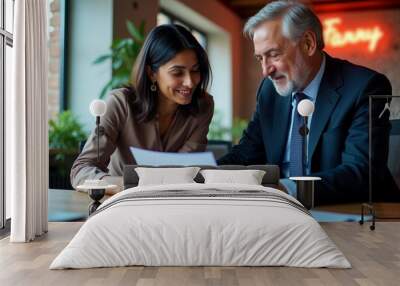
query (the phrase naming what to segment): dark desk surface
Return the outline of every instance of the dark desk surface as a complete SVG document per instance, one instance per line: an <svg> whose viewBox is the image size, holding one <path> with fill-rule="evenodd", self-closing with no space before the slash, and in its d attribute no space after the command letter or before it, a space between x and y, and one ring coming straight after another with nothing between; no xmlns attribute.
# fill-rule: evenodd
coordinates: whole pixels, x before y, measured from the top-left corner
<svg viewBox="0 0 400 286"><path fill-rule="evenodd" d="M81 221L85 220L88 216L88 206L92 201L87 193L71 190L53 189L49 189L49 197L48 201L49 211L49 221ZM102 201L107 197L107 195Z"/></svg>

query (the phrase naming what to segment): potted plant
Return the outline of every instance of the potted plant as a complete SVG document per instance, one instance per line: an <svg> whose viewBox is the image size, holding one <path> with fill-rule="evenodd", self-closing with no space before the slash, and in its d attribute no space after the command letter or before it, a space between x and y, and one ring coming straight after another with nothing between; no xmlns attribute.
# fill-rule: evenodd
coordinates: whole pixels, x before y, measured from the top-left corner
<svg viewBox="0 0 400 286"><path fill-rule="evenodd" d="M209 127L209 131L207 137L210 140L225 140L230 139L230 128L224 126L223 121L223 115L221 111L215 108L213 117L211 123Z"/></svg>
<svg viewBox="0 0 400 286"><path fill-rule="evenodd" d="M57 119L49 121L49 168L50 176L49 187L56 189L72 189L70 183L69 174L73 163L79 153L79 146L81 141L86 140L87 135L84 131L82 126L70 110L59 113Z"/></svg>
<svg viewBox="0 0 400 286"><path fill-rule="evenodd" d="M103 88L100 94L100 98L103 98L109 90L125 86L129 84L133 65L141 49L145 38L145 34L144 30L145 26L145 22L143 20L138 28L131 21L127 20L126 25L129 33L132 37L120 39L115 39L111 46L111 53L99 56L94 62L94 64L98 64L110 59L112 60L112 77L108 83Z"/></svg>
<svg viewBox="0 0 400 286"><path fill-rule="evenodd" d="M233 144L237 144L242 136L243 130L248 126L248 120L236 117L233 120L231 128L224 126L223 121L223 115L221 111L216 109L210 126L208 136L207 136L209 140L231 140Z"/></svg>
<svg viewBox="0 0 400 286"><path fill-rule="evenodd" d="M235 117L233 121L231 132L232 138L232 143L234 144L238 144L239 141L242 136L243 132L246 128L249 122L247 119L239 118L240 117Z"/></svg>

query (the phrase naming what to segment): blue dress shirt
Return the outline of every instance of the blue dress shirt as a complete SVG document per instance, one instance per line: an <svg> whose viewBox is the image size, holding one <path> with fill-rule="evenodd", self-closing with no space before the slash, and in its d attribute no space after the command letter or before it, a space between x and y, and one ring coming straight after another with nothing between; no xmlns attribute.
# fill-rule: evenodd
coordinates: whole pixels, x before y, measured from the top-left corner
<svg viewBox="0 0 400 286"><path fill-rule="evenodd" d="M313 79L305 89L301 92L305 94L309 100L310 100L315 104L319 88L325 68L326 60L323 54L323 59L320 68L318 72ZM294 113L295 111L296 101L294 96L295 92L293 92L291 96L292 98L292 103L291 120L290 127L288 131L288 134L282 166L282 173L285 178L289 178L289 172L290 150L290 144L292 129ZM288 190L291 195L295 196L296 192L295 187L295 182L287 179L283 179L282 178L281 182ZM310 173L310 163L308 160L305 172L308 174ZM308 128L310 128L312 117L312 113L308 120ZM308 141L308 134L307 139Z"/></svg>

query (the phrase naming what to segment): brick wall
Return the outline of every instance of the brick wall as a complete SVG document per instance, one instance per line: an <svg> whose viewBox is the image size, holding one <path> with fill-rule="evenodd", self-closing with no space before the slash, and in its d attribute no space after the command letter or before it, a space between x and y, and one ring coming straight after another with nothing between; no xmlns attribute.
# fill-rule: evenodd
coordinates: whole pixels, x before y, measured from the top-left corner
<svg viewBox="0 0 400 286"><path fill-rule="evenodd" d="M54 118L59 111L60 104L59 100L60 76L60 0L49 0L50 6L49 17L49 63L48 86L48 113L49 119Z"/></svg>

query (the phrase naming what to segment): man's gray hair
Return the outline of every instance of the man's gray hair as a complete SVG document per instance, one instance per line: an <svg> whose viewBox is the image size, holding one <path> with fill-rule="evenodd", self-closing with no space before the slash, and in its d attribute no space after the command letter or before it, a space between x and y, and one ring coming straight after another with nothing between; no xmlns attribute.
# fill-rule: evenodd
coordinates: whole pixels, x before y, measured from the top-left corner
<svg viewBox="0 0 400 286"><path fill-rule="evenodd" d="M302 3L291 1L284 1L275 1L268 4L255 15L248 19L244 27L244 34L252 39L254 34L254 29L261 24L266 21L274 20L282 18L282 34L293 41L299 40L304 33L309 30L313 31L316 35L317 46L321 51L324 47L324 44L322 26L321 22L314 12L308 7Z"/></svg>

